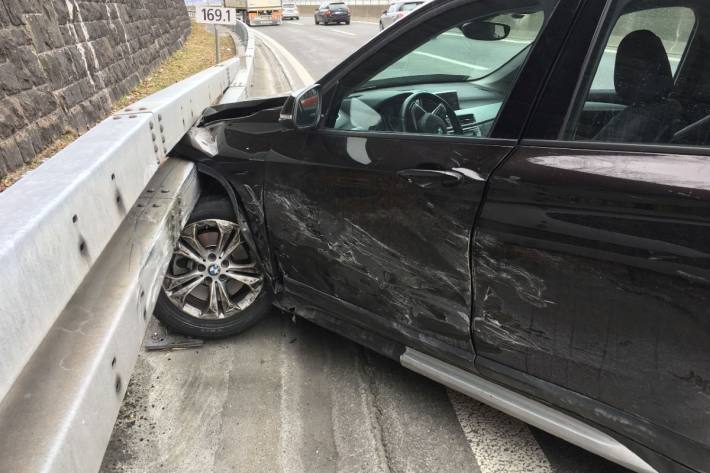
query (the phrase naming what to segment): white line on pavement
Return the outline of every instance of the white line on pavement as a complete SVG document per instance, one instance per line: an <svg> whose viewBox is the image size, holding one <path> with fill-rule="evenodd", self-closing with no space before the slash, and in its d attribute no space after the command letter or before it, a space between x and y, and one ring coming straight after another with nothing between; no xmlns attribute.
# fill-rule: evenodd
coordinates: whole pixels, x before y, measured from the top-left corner
<svg viewBox="0 0 710 473"><path fill-rule="evenodd" d="M306 26L305 24L296 22L295 21L291 21L283 24L291 25L302 26Z"/></svg>
<svg viewBox="0 0 710 473"><path fill-rule="evenodd" d="M351 20L352 23L367 24L374 25L378 25L378 23L377 22L361 21L355 20Z"/></svg>
<svg viewBox="0 0 710 473"><path fill-rule="evenodd" d="M351 36L356 36L356 34L340 30L331 28L327 30L330 31L334 32Z"/></svg>
<svg viewBox="0 0 710 473"><path fill-rule="evenodd" d="M455 60L437 55L420 51L414 51L414 54L420 55L439 60L450 63L467 67L478 70L487 71L488 68L481 66L467 63Z"/></svg>
<svg viewBox="0 0 710 473"><path fill-rule="evenodd" d="M254 30L254 34L272 51L282 67L284 73L287 77L291 87L295 89L314 83L314 79L305 68L290 52L274 39L261 32ZM291 69L295 72L298 77L294 78L286 65L282 63L281 59L287 62Z"/></svg>
<svg viewBox="0 0 710 473"><path fill-rule="evenodd" d="M516 419L454 391L447 389L453 408L479 466L481 473L552 473L552 468L547 458L526 424Z"/></svg>

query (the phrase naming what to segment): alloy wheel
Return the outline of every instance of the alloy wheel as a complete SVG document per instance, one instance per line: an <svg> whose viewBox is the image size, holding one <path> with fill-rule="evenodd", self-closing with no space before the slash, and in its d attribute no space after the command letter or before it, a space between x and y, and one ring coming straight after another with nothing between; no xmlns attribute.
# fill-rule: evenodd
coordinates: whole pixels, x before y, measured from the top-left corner
<svg viewBox="0 0 710 473"><path fill-rule="evenodd" d="M184 228L179 239L163 283L163 288L169 300L184 313L197 318L218 320L234 317L247 308L254 302L262 291L264 278L243 238L238 224L220 219L208 219L191 223Z"/></svg>

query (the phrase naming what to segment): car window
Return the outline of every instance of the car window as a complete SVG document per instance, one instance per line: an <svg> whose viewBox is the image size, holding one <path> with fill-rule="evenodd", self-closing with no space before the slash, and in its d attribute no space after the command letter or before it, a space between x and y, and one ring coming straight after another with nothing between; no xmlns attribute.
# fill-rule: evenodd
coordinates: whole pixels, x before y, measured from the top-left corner
<svg viewBox="0 0 710 473"><path fill-rule="evenodd" d="M541 30L546 18L545 5L550 6L553 2L526 2L527 6L511 11L498 12L492 15L459 22L455 26L436 32L420 44L371 75L344 98L332 128L344 130L453 134L481 137L489 136L498 113L509 93L531 47ZM406 102L407 96L415 92L423 95L412 104Z"/></svg>
<svg viewBox="0 0 710 473"><path fill-rule="evenodd" d="M422 2L408 2L410 3L405 3L401 5L400 11L411 11L422 5Z"/></svg>
<svg viewBox="0 0 710 473"><path fill-rule="evenodd" d="M610 12L604 26L604 33L593 50L592 59L582 79L582 93L569 112L561 134L562 139L584 141L617 142L647 144L686 144L707 145L710 134L710 101L707 97L708 74L704 59L710 52L704 41L694 41L699 37L704 38L710 31L704 31L691 4L681 7L668 7L666 1L643 1L644 8L638 9L633 2L628 8Z"/></svg>
<svg viewBox="0 0 710 473"><path fill-rule="evenodd" d="M393 13L395 12L397 8L397 4L391 4L387 12L389 14Z"/></svg>

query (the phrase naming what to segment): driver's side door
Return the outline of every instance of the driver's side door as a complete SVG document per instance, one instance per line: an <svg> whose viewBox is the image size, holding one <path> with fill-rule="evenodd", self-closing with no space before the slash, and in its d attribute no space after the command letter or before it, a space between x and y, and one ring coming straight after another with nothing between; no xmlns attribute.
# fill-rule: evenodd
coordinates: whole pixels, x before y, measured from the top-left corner
<svg viewBox="0 0 710 473"><path fill-rule="evenodd" d="M317 130L289 132L272 151L267 163L265 207L269 233L287 293L355 324L460 365L470 367L473 356L470 335L472 288L469 250L473 227L488 177L516 145L516 138L497 138L496 129L511 130L521 114L525 115L545 72L544 61L552 61L564 31L542 28L552 17L537 1L453 3L448 10L419 18L407 31L366 57L354 69L322 85L331 102L323 104L327 112ZM452 135L451 120L442 115L435 123L447 123L447 134L412 123L409 127L396 124L401 100L418 91L443 97L462 122L465 134ZM506 44L468 39L458 27L462 22L480 19L515 22L537 12L539 18L530 18L527 35ZM476 84L477 77L488 78L517 59L518 67L484 86ZM483 125L465 120L481 106L494 117ZM520 102L513 120L498 114L509 99ZM475 80L438 81L444 76L459 76L468 65ZM541 30L547 49L543 52L531 47ZM386 87L365 87L361 86L387 77ZM525 90L514 91L513 75L525 84ZM572 16L574 8L559 9L555 14ZM494 62L490 49L496 45L500 49ZM469 58L454 56L463 49L469 52ZM353 100L363 102L355 112L351 109ZM441 108L432 103L429 112L441 113ZM526 61L538 61L536 68L525 67ZM432 76L413 82L412 76ZM459 100L453 101L451 91L456 91Z"/></svg>

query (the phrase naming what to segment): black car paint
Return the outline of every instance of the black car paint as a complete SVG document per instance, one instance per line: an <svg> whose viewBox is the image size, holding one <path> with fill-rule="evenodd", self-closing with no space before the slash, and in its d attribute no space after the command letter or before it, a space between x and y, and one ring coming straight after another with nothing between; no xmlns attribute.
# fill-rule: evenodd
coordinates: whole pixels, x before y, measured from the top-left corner
<svg viewBox="0 0 710 473"><path fill-rule="evenodd" d="M708 260L710 239L709 178L695 175L678 182L664 181L643 166L663 160L682 175L682 162L708 158L671 155L589 151L530 145L515 147L527 115L513 110L531 110L546 73L539 60L522 73L537 69L538 81L521 79L496 126L505 141L440 139L434 159L418 153L419 136L368 136L369 167L349 157L348 140L358 136L334 132L285 130L277 123L283 96L210 109L174 152L198 162L200 170L220 181L232 195L272 283L277 305L396 359L408 345L552 405L610 433L660 471L710 471L709 380ZM454 191L435 185L423 190L397 177L395 170L418 165L446 168L461 165L486 181L468 180ZM326 104L337 96L337 84L368 55L361 52L322 80ZM372 43L374 53L407 30L398 27ZM610 161L643 163L633 174L623 167L609 172ZM578 22L574 34L592 35L595 21ZM439 5L410 14L409 23L444 8ZM540 40L549 48L562 43L565 33L550 41L549 27ZM341 218L341 206L348 206L359 220ZM427 237L415 233L421 218L427 219ZM589 1L582 13L601 8L602 2ZM546 94L535 115L545 117ZM458 240L471 239L470 256ZM408 197L388 196L384 190L409 193ZM453 316L468 307L465 321ZM418 260L424 248L437 252ZM431 270L439 279L416 273ZM418 314L403 305L417 303ZM485 199L475 226L476 208ZM556 66L563 67L568 47ZM464 188L470 195L452 197Z"/></svg>

